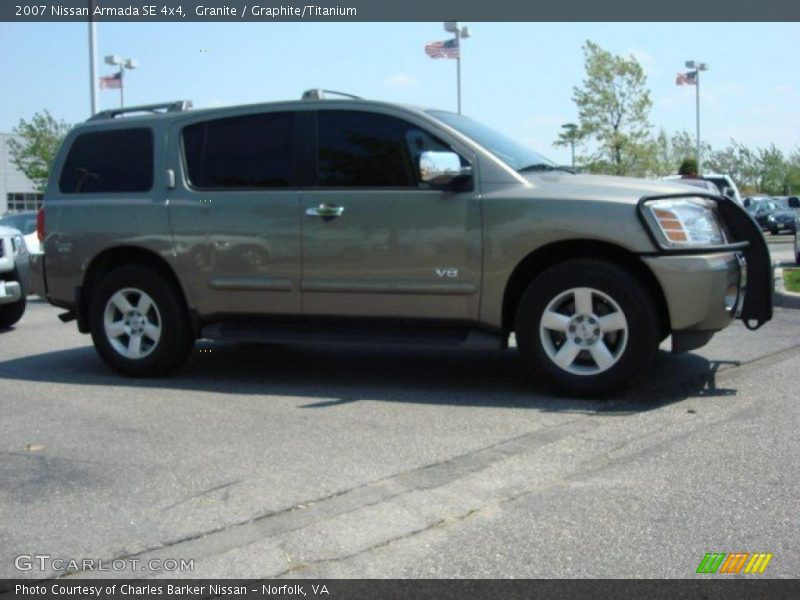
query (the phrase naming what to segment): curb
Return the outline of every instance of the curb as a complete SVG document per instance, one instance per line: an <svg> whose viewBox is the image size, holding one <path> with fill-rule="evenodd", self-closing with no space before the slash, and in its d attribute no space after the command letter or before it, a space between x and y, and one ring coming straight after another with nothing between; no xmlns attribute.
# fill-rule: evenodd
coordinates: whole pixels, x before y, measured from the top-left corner
<svg viewBox="0 0 800 600"><path fill-rule="evenodd" d="M774 277L775 286L773 294L773 305L776 306L786 308L800 309L800 294L787 291L784 285L783 268L775 266Z"/></svg>

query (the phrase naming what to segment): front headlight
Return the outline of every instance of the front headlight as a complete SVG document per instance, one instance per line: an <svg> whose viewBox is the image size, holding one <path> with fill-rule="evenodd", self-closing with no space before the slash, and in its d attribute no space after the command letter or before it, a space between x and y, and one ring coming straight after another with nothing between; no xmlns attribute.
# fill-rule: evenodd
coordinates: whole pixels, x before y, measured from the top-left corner
<svg viewBox="0 0 800 600"><path fill-rule="evenodd" d="M23 237L19 236L15 236L12 240L12 247L15 254L20 255L25 254L27 249Z"/></svg>
<svg viewBox="0 0 800 600"><path fill-rule="evenodd" d="M723 227L713 204L700 198L687 199L686 198L657 200L647 203L646 207L659 230L666 246L672 247L719 245L727 242Z"/></svg>
<svg viewBox="0 0 800 600"><path fill-rule="evenodd" d="M776 217L773 215L769 215L767 218L768 221L770 222L774 222L776 221Z"/></svg>

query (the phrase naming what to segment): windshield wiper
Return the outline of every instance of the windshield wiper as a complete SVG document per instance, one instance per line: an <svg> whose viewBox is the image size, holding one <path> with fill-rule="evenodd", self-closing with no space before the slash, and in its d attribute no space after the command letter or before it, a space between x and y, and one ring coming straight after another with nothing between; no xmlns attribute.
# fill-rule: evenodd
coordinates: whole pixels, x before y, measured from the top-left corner
<svg viewBox="0 0 800 600"><path fill-rule="evenodd" d="M562 171L574 174L576 172L569 167L553 165L545 163L534 163L536 164L527 165L516 170L521 173L526 172L534 172L557 171Z"/></svg>

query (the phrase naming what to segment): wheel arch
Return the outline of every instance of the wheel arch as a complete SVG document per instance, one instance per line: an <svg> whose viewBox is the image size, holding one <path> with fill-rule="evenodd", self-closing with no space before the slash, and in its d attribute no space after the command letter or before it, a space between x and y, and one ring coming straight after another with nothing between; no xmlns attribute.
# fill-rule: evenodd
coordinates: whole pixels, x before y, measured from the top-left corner
<svg viewBox="0 0 800 600"><path fill-rule="evenodd" d="M89 316L92 294L97 284L106 274L119 267L131 265L138 265L150 268L162 274L173 282L180 294L179 300L183 305L190 317L193 330L197 329L195 321L191 316L185 292L172 266L161 256L155 252L138 246L116 246L105 250L93 258L87 267L81 288L76 293L76 312L78 328L82 333L90 332Z"/></svg>
<svg viewBox="0 0 800 600"><path fill-rule="evenodd" d="M569 240L552 243L531 252L520 261L512 272L505 289L503 299L502 325L504 333L513 331L517 307L524 292L532 281L545 270L555 265L568 260L587 258L605 260L629 270L643 283L653 299L660 322L660 330L662 339L668 335L671 330L670 318L666 299L660 284L654 274L637 255L622 247L611 243L593 240Z"/></svg>

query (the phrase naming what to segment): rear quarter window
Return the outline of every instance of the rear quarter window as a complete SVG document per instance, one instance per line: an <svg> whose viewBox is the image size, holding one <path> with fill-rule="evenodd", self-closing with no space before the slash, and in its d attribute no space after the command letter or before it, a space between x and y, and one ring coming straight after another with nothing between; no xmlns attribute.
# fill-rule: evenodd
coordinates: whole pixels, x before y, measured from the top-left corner
<svg viewBox="0 0 800 600"><path fill-rule="evenodd" d="M153 135L149 128L130 128L78 134L70 148L59 178L59 190L65 194L144 192L150 190L153 184Z"/></svg>

